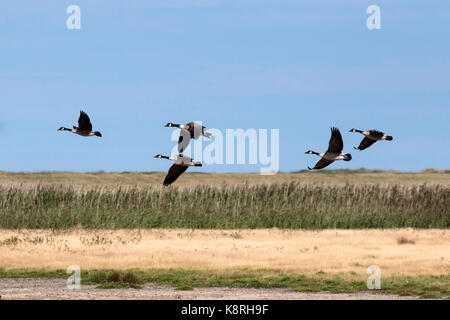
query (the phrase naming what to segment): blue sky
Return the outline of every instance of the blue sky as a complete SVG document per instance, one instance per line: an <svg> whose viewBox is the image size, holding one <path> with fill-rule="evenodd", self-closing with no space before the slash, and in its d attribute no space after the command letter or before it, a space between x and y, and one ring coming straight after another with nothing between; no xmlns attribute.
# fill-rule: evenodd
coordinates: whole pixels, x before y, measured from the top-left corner
<svg viewBox="0 0 450 320"><path fill-rule="evenodd" d="M245 1L196 0L120 1L18 1L0 2L0 149L0 171L166 171L169 163L152 157L158 153L169 154L175 144L170 139L172 129L163 127L166 122L184 123L200 119L209 129L280 129L280 171L298 171L314 165L318 158L303 153L309 149L323 152L327 148L331 125L340 128L344 138L344 152L353 153L353 161L332 163L329 168L370 168L415 171L427 168L449 168L450 70L450 3L439 1L277 1L273 0ZM102 132L103 138L86 138L55 130L61 126L69 127L76 124L80 109L90 114L95 129ZM353 150L363 136L347 132L354 127L360 129L380 129L394 136L393 142L379 142L363 152ZM192 170L210 172L234 172L259 171L261 165L210 165ZM81 30L68 30L66 9L71 3L81 7ZM381 30L368 30L366 9L371 3L381 7Z"/></svg>

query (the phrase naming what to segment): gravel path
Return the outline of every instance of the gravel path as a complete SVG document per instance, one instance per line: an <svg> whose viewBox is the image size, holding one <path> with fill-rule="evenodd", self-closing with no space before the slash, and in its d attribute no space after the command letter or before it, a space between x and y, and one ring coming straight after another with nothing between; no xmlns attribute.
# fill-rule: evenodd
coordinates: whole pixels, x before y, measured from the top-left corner
<svg viewBox="0 0 450 320"><path fill-rule="evenodd" d="M0 279L0 293L1 299L40 299L83 300L87 299L91 300L100 299L105 300L128 299L145 300L143 299L158 300L170 300L174 299L197 300L206 300L210 299L219 300L325 300L378 300L382 299L395 300L401 300L418 299L415 297L405 297L367 292L352 294L308 293L294 292L284 289L263 289L241 288L197 288L193 290L185 291L176 290L170 287L149 284L145 284L142 289L96 289L95 286L83 285L77 290L70 290L66 288L66 279L56 278L33 278L11 279Z"/></svg>

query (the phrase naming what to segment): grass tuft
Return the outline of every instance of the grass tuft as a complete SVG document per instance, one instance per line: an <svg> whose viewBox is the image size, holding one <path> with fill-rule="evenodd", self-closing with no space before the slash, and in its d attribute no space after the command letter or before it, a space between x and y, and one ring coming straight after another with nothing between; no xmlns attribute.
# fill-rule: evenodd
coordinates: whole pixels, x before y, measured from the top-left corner
<svg viewBox="0 0 450 320"><path fill-rule="evenodd" d="M136 274L132 271L128 271L124 273L114 270L107 272L103 270L93 271L89 272L88 279L82 283L87 284L97 284L97 288L105 289L126 288L133 288L137 289L142 287L140 285L142 282Z"/></svg>
<svg viewBox="0 0 450 320"><path fill-rule="evenodd" d="M113 272L109 273L106 279L107 282L122 282L122 278L121 274L117 271L111 271Z"/></svg>
<svg viewBox="0 0 450 320"><path fill-rule="evenodd" d="M415 241L407 238L403 236L397 239L397 243L400 244L415 244Z"/></svg>

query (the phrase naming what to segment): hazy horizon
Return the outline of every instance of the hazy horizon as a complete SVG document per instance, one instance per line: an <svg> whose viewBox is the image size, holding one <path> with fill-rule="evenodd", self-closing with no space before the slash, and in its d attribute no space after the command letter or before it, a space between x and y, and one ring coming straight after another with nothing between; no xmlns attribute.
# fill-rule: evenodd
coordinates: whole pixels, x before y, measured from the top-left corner
<svg viewBox="0 0 450 320"><path fill-rule="evenodd" d="M380 169L372 168L374 169L362 168L356 168L326 169L327 168L320 170L313 170L303 169L296 171L279 171L275 174L291 174L309 172L319 173L322 172L349 172L353 171L366 172L386 172L409 173L423 173L428 172L432 173L434 172L438 173L450 171L450 168L445 168L441 169L431 168L422 169L417 171L406 171L386 169ZM152 171L106 171L102 170L90 171L57 171L53 170L37 171L8 171L0 170L0 173L12 173L16 174L25 173L23 174L31 173L87 173L89 174L96 173L159 173L163 172L164 173L168 170ZM206 172L198 171L188 171L188 173L191 172L209 174L260 174L259 171L231 172L216 172L210 171Z"/></svg>

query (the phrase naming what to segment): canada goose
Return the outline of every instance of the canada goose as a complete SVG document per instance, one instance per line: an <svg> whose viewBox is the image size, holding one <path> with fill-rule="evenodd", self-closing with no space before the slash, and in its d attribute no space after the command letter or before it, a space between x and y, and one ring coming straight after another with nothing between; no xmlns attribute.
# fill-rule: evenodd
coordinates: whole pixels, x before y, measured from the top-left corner
<svg viewBox="0 0 450 320"><path fill-rule="evenodd" d="M78 121L78 127L74 126L73 125L73 129L65 128L66 127L61 127L57 130L62 131L69 131L76 134L87 137L88 136L94 136L102 137L101 133L97 131L92 131L92 125L89 117L84 111L80 111L80 115Z"/></svg>
<svg viewBox="0 0 450 320"><path fill-rule="evenodd" d="M336 160L350 161L352 158L351 154L346 154L342 153L343 147L343 142L342 137L340 132L337 128L333 127L331 129L331 136L328 149L325 153L320 153L309 150L304 153L309 154L314 154L323 157L316 164L314 168L308 167L309 170L316 169L321 169L326 167L330 164Z"/></svg>
<svg viewBox="0 0 450 320"><path fill-rule="evenodd" d="M377 130L368 130L364 131L355 129L354 128L348 131L351 132L357 132L363 134L365 137L357 148L355 147L353 148L359 150L363 150L369 147L377 141L380 140L386 140L390 141L393 140L393 136L388 136L382 132Z"/></svg>
<svg viewBox="0 0 450 320"><path fill-rule="evenodd" d="M180 128L180 136L178 142L178 150L181 154L189 144L191 138L197 139L201 136L206 136L204 137L210 138L212 133L209 133L204 130L206 127L194 122L190 122L184 125L171 123L167 123L164 127L176 127Z"/></svg>
<svg viewBox="0 0 450 320"><path fill-rule="evenodd" d="M189 166L202 166L202 162L195 162L192 158L182 155L182 154L174 156L164 156L159 154L154 157L157 158L162 158L171 160L174 164L170 168L167 174L163 183L164 186L167 186L173 183L180 175L186 171Z"/></svg>

